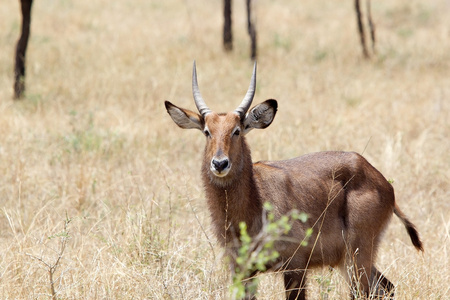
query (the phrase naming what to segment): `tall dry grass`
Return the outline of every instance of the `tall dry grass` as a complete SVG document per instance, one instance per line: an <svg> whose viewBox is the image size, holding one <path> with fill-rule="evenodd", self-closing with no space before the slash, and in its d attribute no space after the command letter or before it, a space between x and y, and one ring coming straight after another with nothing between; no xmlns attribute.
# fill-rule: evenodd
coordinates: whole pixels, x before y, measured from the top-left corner
<svg viewBox="0 0 450 300"><path fill-rule="evenodd" d="M4 1L0 7L0 233L0 293L2 299L48 299L51 294L50 272L56 296L61 299L221 299L227 297L229 281L227 268L222 262L221 251L213 237L199 177L199 166L204 140L199 132L178 130L164 110L163 100L168 99L184 107L194 108L190 88L192 60L197 60L200 89L209 106L216 110L230 110L238 104L247 88L251 72L243 2L234 1L235 51L226 55L221 48L221 1L131 1L41 0L34 3L31 38L28 51L27 96L22 102L12 102L12 90L14 45L20 30L19 1ZM377 266L397 285L397 299L448 299L450 275L450 17L449 1L377 1L372 4L378 35L377 56L368 62L361 58L352 1L275 1L261 0L256 3L259 35L258 88L255 103L273 97L279 101L279 111L274 123L266 131L254 131L248 136L254 159L282 159L320 150L350 150L362 153L394 183L399 204L417 226L425 245L425 255L416 253L402 225L394 217L379 250ZM312 300L328 293L328 299L340 299L348 294L346 285L338 273L319 270L310 275L309 288ZM262 299L281 299L283 294L280 277L264 274L259 294Z"/></svg>

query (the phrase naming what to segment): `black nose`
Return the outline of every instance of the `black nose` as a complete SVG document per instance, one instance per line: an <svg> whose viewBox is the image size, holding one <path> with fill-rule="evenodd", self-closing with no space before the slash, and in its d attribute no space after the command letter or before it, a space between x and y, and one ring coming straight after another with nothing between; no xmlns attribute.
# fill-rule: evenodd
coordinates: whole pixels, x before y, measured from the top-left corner
<svg viewBox="0 0 450 300"><path fill-rule="evenodd" d="M224 159L220 160L213 159L212 162L213 165L215 169L219 172L223 171L224 169L228 167L229 163L228 159Z"/></svg>

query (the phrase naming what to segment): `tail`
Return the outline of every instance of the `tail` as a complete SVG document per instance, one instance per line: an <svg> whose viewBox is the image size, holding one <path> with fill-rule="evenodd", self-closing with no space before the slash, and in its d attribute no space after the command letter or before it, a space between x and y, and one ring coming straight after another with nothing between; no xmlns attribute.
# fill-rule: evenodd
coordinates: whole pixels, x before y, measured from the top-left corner
<svg viewBox="0 0 450 300"><path fill-rule="evenodd" d="M414 245L417 250L424 251L422 242L419 237L419 235L415 227L409 220L406 216L400 209L397 205L398 204L395 204L394 211L395 215L400 218L406 229L411 239L413 245Z"/></svg>

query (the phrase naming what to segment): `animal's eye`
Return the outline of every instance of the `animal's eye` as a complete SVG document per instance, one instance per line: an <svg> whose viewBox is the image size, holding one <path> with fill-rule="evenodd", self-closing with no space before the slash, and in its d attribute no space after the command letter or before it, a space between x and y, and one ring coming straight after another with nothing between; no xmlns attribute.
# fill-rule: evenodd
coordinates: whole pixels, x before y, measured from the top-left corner
<svg viewBox="0 0 450 300"><path fill-rule="evenodd" d="M240 134L240 130L238 127L233 133L234 136L239 136Z"/></svg>
<svg viewBox="0 0 450 300"><path fill-rule="evenodd" d="M206 137L210 137L211 135L208 129L206 129L205 128L204 133Z"/></svg>

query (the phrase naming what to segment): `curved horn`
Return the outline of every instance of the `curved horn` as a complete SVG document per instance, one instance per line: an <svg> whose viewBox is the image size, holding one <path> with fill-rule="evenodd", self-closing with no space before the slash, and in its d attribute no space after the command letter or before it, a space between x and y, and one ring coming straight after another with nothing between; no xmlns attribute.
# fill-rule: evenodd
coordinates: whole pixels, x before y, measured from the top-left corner
<svg viewBox="0 0 450 300"><path fill-rule="evenodd" d="M211 112L211 111L207 106L200 93L197 80L196 67L196 63L194 59L193 67L192 84L192 88L194 100L197 108L201 115L204 117L209 113Z"/></svg>
<svg viewBox="0 0 450 300"><path fill-rule="evenodd" d="M255 61L251 80L250 85L246 94L243 100L239 106L235 110L235 112L241 116L241 119L244 116L250 107L254 97L256 88L256 70L257 66L256 61Z"/></svg>

